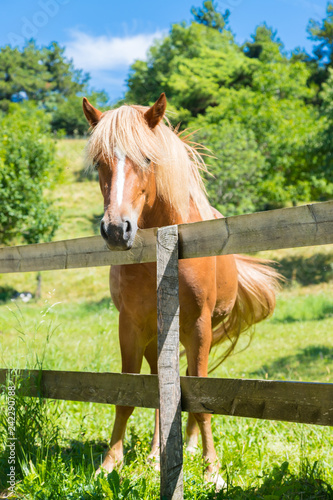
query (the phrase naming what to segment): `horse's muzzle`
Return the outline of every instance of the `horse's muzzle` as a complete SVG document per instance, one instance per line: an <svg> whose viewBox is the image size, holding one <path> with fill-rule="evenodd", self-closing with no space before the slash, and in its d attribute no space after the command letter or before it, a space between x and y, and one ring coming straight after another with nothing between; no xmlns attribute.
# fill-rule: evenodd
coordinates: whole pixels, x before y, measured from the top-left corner
<svg viewBox="0 0 333 500"><path fill-rule="evenodd" d="M137 229L137 224L128 218L123 218L116 224L110 222L106 223L102 218L100 229L101 234L107 245L110 250L127 250L132 247Z"/></svg>

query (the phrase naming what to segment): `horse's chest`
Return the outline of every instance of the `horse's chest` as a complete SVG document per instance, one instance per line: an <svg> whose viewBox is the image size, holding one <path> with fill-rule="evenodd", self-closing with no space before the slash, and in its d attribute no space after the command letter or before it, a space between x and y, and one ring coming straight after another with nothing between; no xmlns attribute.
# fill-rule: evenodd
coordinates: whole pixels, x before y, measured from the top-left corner
<svg viewBox="0 0 333 500"><path fill-rule="evenodd" d="M140 316L156 315L156 264L146 264L144 265L112 266L110 274L110 287L112 298L119 311L123 307L133 315Z"/></svg>
<svg viewBox="0 0 333 500"><path fill-rule="evenodd" d="M156 263L147 264L120 266L112 266L110 276L110 287L112 298L118 310L123 309L129 312L132 316L148 318L147 317L156 318L157 299L156 284ZM207 259L197 259L197 261L190 260L185 262L181 261L179 265L179 296L180 306L183 311L191 310L198 314L203 305L209 303L213 311L216 299L215 284L215 260L211 258Z"/></svg>

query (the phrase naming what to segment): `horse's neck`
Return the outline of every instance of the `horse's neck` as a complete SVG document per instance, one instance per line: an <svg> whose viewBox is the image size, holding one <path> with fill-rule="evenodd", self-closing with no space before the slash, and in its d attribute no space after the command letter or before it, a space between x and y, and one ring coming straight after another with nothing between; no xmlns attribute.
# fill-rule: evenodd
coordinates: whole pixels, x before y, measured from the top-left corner
<svg viewBox="0 0 333 500"><path fill-rule="evenodd" d="M175 224L179 224L189 222L193 222L202 220L202 219L197 208L191 203L189 212L189 216L188 220L185 220L179 215L174 212L168 203L158 198L156 199L153 206L144 212L143 216L139 222L139 226L143 229L155 227L162 227Z"/></svg>
<svg viewBox="0 0 333 500"><path fill-rule="evenodd" d="M139 228L145 229L155 227L161 227L179 223L182 222L175 217L171 208L166 202L158 198L156 198L152 207L146 208L143 213L139 221Z"/></svg>

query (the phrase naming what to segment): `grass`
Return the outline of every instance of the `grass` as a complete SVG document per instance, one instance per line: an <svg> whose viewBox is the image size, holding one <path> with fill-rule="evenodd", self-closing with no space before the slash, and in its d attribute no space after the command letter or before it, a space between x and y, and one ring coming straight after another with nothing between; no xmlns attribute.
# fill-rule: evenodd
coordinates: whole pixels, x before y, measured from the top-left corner
<svg viewBox="0 0 333 500"><path fill-rule="evenodd" d="M99 499L104 498L159 499L159 480L157 472L146 464L153 424L153 410L137 408L129 422L125 442L126 455L123 469L103 478L94 479L95 468L100 463L110 436L115 407L105 405L64 401L52 402L17 395L17 479L16 498L37 499ZM36 274L0 275L0 351L1 367L32 368L41 366L45 369L98 371L121 371L117 331L118 315L109 298L107 268L43 272L43 296L40 302L19 303L10 301L13 291L35 290ZM203 467L200 452L191 457L185 452L185 499L333 499L333 481L332 460L333 430L325 427L216 416L212 419L215 444L221 462L223 478L228 481L228 490L218 494L203 482ZM292 283L280 293L273 318L259 325L249 348L242 350L249 340L245 337L239 347L239 352L228 359L211 376L333 382L333 345L331 335L333 328L333 284L330 280L331 247L317 249L286 250L265 254L282 262ZM57 204L63 208L63 223L57 234L57 240L93 234L93 225L101 211L102 203L97 183L83 177L80 153L84 143L79 140L59 142L59 155L66 163L65 173L57 195ZM0 419L0 492L7 489L8 453L6 446L6 399L2 396ZM314 262L327 268L312 273ZM148 365L144 363L143 372L148 373ZM182 375L186 369L182 361Z"/></svg>

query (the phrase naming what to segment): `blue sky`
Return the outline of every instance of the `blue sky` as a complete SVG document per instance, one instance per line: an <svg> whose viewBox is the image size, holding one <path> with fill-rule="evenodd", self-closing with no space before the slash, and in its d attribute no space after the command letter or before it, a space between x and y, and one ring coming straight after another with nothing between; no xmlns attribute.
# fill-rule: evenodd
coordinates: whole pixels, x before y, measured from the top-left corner
<svg viewBox="0 0 333 500"><path fill-rule="evenodd" d="M54 40L67 47L67 55L72 58L76 67L83 69L91 74L91 85L97 89L106 89L112 101L122 96L126 89L125 81L129 66L135 58L144 58L147 50L153 39L167 33L172 23L191 20L190 10L193 5L200 6L203 0L169 0L161 2L146 0L109 1L105 0L27 0L12 0L1 7L5 13L0 19L0 46L10 44L23 46L25 38L35 38L38 44L48 44ZM300 46L311 52L312 45L307 36L306 27L310 18L321 20L325 15L327 0L224 0L216 2L222 12L227 8L231 11L230 26L238 42L244 42L254 31L256 26L265 21L277 31L287 50Z"/></svg>

